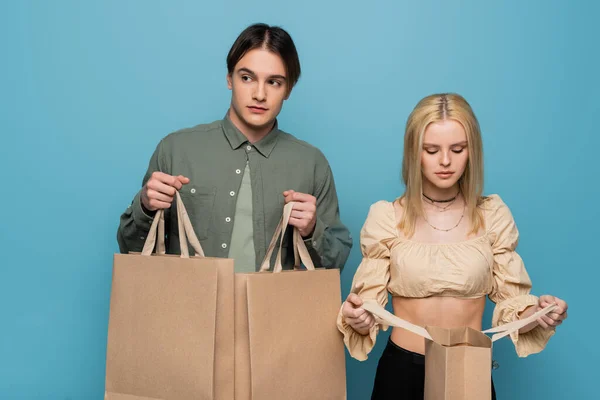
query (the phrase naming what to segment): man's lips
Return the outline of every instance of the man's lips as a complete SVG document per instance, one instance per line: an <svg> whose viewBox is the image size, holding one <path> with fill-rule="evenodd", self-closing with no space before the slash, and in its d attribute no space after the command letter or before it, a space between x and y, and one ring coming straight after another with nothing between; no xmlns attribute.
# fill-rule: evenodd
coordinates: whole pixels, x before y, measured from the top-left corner
<svg viewBox="0 0 600 400"><path fill-rule="evenodd" d="M252 112L259 113L263 113L267 111L268 109L263 107L257 106L248 106L247 108Z"/></svg>

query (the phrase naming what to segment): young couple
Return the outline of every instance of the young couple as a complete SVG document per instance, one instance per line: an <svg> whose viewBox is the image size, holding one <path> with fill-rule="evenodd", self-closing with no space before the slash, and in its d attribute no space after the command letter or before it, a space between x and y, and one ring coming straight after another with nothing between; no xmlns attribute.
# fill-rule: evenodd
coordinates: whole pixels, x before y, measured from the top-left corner
<svg viewBox="0 0 600 400"><path fill-rule="evenodd" d="M380 326L369 312L362 308L362 300L371 299L385 305L391 292L394 314L414 324L446 327L465 326L481 331L486 295L496 304L493 316L494 327L527 317L549 304L558 304L554 311L510 336L520 357L541 351L567 315L567 303L551 295L537 297L530 294L531 282L516 248L519 234L510 211L498 195L483 196L483 153L479 124L468 102L458 94L434 94L419 101L408 119L404 138L403 177L406 191L393 202L380 201L372 205L359 239L363 257L352 282L357 288L343 303L337 322L350 355L363 361L374 346ZM156 210L165 209L167 253L180 252L176 216L169 212L175 193L179 191L207 256L235 258L236 272L255 271L263 259L285 203L296 202L289 223L300 231L316 267L343 269L353 242L348 230L341 221L333 175L325 156L316 148L279 129L277 117L301 74L299 58L291 36L284 29L257 23L242 31L227 55L227 86L232 92L230 108L222 120L174 132L161 140L152 156L141 189L122 216L117 236L121 252L141 251ZM395 327L378 364L372 399L423 399L424 382L424 343L421 337ZM289 228L284 238L284 269L294 266Z"/></svg>

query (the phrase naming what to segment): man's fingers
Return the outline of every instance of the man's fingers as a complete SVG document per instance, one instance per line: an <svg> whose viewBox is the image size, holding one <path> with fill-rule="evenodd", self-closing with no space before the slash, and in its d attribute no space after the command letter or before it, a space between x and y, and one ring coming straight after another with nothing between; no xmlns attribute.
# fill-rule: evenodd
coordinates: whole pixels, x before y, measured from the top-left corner
<svg viewBox="0 0 600 400"><path fill-rule="evenodd" d="M287 190L283 192L284 199L286 204L292 201L293 197L294 190Z"/></svg>
<svg viewBox="0 0 600 400"><path fill-rule="evenodd" d="M177 178L182 185L188 184L190 181L190 179L184 176L180 175Z"/></svg>
<svg viewBox="0 0 600 400"><path fill-rule="evenodd" d="M311 219L308 217L310 217L307 212L299 211L298 211L295 209L294 209L291 214L292 219L293 218L300 219Z"/></svg>
<svg viewBox="0 0 600 400"><path fill-rule="evenodd" d="M289 224L298 228L303 228L307 225L307 221L308 220L291 217L289 221Z"/></svg>
<svg viewBox="0 0 600 400"><path fill-rule="evenodd" d="M148 189L147 193L147 197L151 200L171 204L173 200L173 197L167 195L153 190L152 189Z"/></svg>
<svg viewBox="0 0 600 400"><path fill-rule="evenodd" d="M156 171L152 173L150 181L151 180L155 180L168 185L171 186L174 184L174 180L178 179L177 178L171 175L162 172Z"/></svg>
<svg viewBox="0 0 600 400"><path fill-rule="evenodd" d="M316 199L313 195L298 192L294 192L292 195L292 199L295 201L299 202L303 202L316 203Z"/></svg>
<svg viewBox="0 0 600 400"><path fill-rule="evenodd" d="M283 192L283 194L285 198L285 202L287 203L291 201L302 203L316 204L316 198L313 196L309 194L297 192L293 190L288 190Z"/></svg>
<svg viewBox="0 0 600 400"><path fill-rule="evenodd" d="M171 203L169 202L163 202L158 200L150 199L149 202L150 207L149 209L154 211L155 210L162 209L166 209L171 207Z"/></svg>
<svg viewBox="0 0 600 400"><path fill-rule="evenodd" d="M156 180L150 180L147 184L147 188L155 191L161 193L165 194L171 197L175 196L176 188L170 185L160 181Z"/></svg>
<svg viewBox="0 0 600 400"><path fill-rule="evenodd" d="M149 182L156 181L173 188L178 190L181 189L182 185L190 182L189 178L181 175L173 176L162 172L156 171L151 175ZM173 194L174 196L174 191Z"/></svg>
<svg viewBox="0 0 600 400"><path fill-rule="evenodd" d="M316 205L315 203L307 202L301 202L297 201L294 205L293 210L303 212L310 212L314 213L316 210Z"/></svg>
<svg viewBox="0 0 600 400"><path fill-rule="evenodd" d="M179 178L180 177L174 177L174 178L171 185L174 189L178 191L179 190L183 187L183 184Z"/></svg>
<svg viewBox="0 0 600 400"><path fill-rule="evenodd" d="M172 176L159 171L153 172L142 193L142 198L145 206L152 210L170 208L176 191L181 189L183 185L190 182L189 178L181 175L176 176Z"/></svg>
<svg viewBox="0 0 600 400"><path fill-rule="evenodd" d="M172 185L175 189L180 190L183 186L184 185L189 183L190 182L189 178L185 177L181 175L177 175L179 176L174 177Z"/></svg>

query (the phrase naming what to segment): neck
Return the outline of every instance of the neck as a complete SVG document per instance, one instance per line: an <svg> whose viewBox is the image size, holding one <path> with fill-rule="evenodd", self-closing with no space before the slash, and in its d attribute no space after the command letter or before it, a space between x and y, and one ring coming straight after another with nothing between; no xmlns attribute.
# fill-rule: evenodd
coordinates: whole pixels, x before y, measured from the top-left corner
<svg viewBox="0 0 600 400"><path fill-rule="evenodd" d="M258 127L249 125L241 118L239 116L231 106L228 113L230 119L233 124L248 140L252 144L257 142L264 138L273 128L275 124L275 121L272 121L266 125Z"/></svg>
<svg viewBox="0 0 600 400"><path fill-rule="evenodd" d="M447 201L452 199L456 197L459 192L459 188L458 184L455 185L449 188L440 188L435 186L428 182L423 181L423 195L434 201Z"/></svg>

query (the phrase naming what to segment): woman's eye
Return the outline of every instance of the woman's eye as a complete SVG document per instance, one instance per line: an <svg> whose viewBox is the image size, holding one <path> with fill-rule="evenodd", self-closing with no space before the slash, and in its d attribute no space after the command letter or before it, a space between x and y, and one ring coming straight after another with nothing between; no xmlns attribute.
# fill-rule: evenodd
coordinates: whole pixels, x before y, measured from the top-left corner
<svg viewBox="0 0 600 400"><path fill-rule="evenodd" d="M459 154L463 152L464 148L460 148L458 149L453 149L452 151L457 154Z"/></svg>
<svg viewBox="0 0 600 400"><path fill-rule="evenodd" d="M425 150L427 153L432 155L437 153L438 151L439 150L435 150L425 149Z"/></svg>

